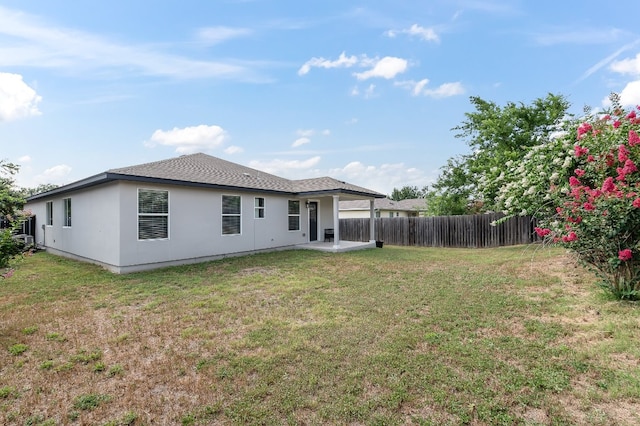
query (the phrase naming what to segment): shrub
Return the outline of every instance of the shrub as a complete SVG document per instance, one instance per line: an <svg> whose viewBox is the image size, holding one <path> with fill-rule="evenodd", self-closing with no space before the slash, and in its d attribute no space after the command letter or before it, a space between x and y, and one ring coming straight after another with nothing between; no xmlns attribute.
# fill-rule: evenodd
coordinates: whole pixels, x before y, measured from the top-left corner
<svg viewBox="0 0 640 426"><path fill-rule="evenodd" d="M640 298L640 171L640 118L635 110L626 111L620 106L617 95L611 95L612 109L602 114L589 114L579 123L571 123L562 136L531 150L524 159L512 172L510 181L503 186L500 199L505 212L513 214L535 214L540 220L540 227L536 228L537 234L547 242L564 245L576 254L579 259L596 273L602 286L620 299L636 300Z"/></svg>

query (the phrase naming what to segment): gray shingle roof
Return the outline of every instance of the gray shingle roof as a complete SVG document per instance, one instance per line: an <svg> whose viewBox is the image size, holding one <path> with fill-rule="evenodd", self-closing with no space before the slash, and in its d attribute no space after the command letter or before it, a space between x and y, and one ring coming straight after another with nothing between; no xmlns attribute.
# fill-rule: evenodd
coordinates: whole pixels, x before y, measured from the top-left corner
<svg viewBox="0 0 640 426"><path fill-rule="evenodd" d="M112 169L101 174L28 198L30 200L96 185L109 181L120 180L129 180L159 182L180 185L191 185L217 188L260 191L290 194L300 196L307 196L325 194L340 194L358 197L371 197L380 198L385 196L377 192L328 177L324 177L300 180L290 180L202 153L197 153L154 162Z"/></svg>

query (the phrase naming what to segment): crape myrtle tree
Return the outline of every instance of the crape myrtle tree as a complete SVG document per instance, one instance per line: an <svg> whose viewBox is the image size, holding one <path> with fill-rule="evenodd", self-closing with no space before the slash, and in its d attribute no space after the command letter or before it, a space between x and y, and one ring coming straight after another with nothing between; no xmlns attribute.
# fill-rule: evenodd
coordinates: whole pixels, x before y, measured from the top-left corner
<svg viewBox="0 0 640 426"><path fill-rule="evenodd" d="M549 93L546 97L536 99L530 104L508 102L502 107L493 102L487 101L479 97L471 97L470 100L476 111L465 114L466 119L458 126L451 130L457 131L455 136L465 140L471 153L451 158L441 169L441 173L426 198L440 209L439 214L458 214L471 213L475 210L488 211L496 210L496 198L501 187L497 180L507 164L512 165L518 163L529 149L550 139L551 135L558 131L558 127L566 117L570 104L563 96Z"/></svg>
<svg viewBox="0 0 640 426"><path fill-rule="evenodd" d="M565 122L565 131L546 143L530 147L522 161L509 167L497 183L501 185L496 203L507 214L533 214L540 220L536 231L545 242L563 245L575 253L580 261L595 272L601 285L619 299L640 300L640 171L640 107L625 110L620 106L618 95L611 95L612 107L608 111L597 113L586 111L582 119Z"/></svg>

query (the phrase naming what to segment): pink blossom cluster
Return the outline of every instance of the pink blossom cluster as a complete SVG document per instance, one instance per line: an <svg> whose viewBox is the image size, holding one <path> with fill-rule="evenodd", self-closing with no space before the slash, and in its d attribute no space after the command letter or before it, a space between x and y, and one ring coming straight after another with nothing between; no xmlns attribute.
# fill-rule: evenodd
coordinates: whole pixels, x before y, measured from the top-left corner
<svg viewBox="0 0 640 426"><path fill-rule="evenodd" d="M617 203L628 203L632 210L640 209L640 175L638 166L634 160L640 158L640 136L637 131L629 127L640 124L640 118L634 110L625 115L622 111L616 111L613 116L607 115L592 123L585 122L578 126L576 140L573 151L576 161L580 166L574 170L568 181L569 186L563 205L555 209L563 225L562 231L536 226L535 231L540 238L551 238L554 242L571 243L579 241L583 232L594 232L593 223L600 223L591 219L597 216L604 218L612 214L611 206ZM596 140L601 137L610 137L612 134L615 140L625 140L612 148L600 153L598 147L603 145ZM634 255L634 247L623 247L619 250L617 258L623 262L631 261ZM588 217L590 225L583 227L583 223ZM558 191L558 188L552 187L552 191Z"/></svg>

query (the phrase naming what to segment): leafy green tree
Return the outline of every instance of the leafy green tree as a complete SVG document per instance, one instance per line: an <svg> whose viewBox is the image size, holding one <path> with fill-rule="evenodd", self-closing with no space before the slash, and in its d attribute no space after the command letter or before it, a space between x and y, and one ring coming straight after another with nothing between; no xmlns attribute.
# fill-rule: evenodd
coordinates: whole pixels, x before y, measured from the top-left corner
<svg viewBox="0 0 640 426"><path fill-rule="evenodd" d="M27 198L34 195L50 191L59 187L59 185L53 184L40 184L33 188L21 188L19 191L22 197Z"/></svg>
<svg viewBox="0 0 640 426"><path fill-rule="evenodd" d="M20 210L24 204L24 199L19 192L15 189L13 175L18 172L19 166L0 159L0 218L9 222L9 226L0 230L0 267L5 269L4 273L0 273L0 277L5 278L10 277L13 271L8 268L11 260L22 252L22 244L17 241L13 238L13 234L18 228L23 218Z"/></svg>
<svg viewBox="0 0 640 426"><path fill-rule="evenodd" d="M416 186L403 186L401 189L394 188L390 197L389 198L395 201L399 201L407 199L411 199L424 198L428 190L426 186L420 189Z"/></svg>
<svg viewBox="0 0 640 426"><path fill-rule="evenodd" d="M507 164L520 161L529 148L547 141L558 129L563 120L566 119L569 102L561 95L548 94L545 98L538 98L529 105L510 102L502 107L492 102L476 97L469 98L476 111L465 114L466 118L461 124L453 129L456 133L456 138L464 138L472 153L449 159L448 164L441 169L441 175L433 186L434 196L444 197L449 200L453 210L447 213L455 215L454 211L468 211L468 206L482 204L484 210L496 210L495 200L501 186L496 180Z"/></svg>
<svg viewBox="0 0 640 426"><path fill-rule="evenodd" d="M13 177L19 170L19 166L8 162L5 160L0 160L0 215L4 216L13 214L17 210L21 209L24 204L24 199L18 190L14 186L14 181Z"/></svg>

